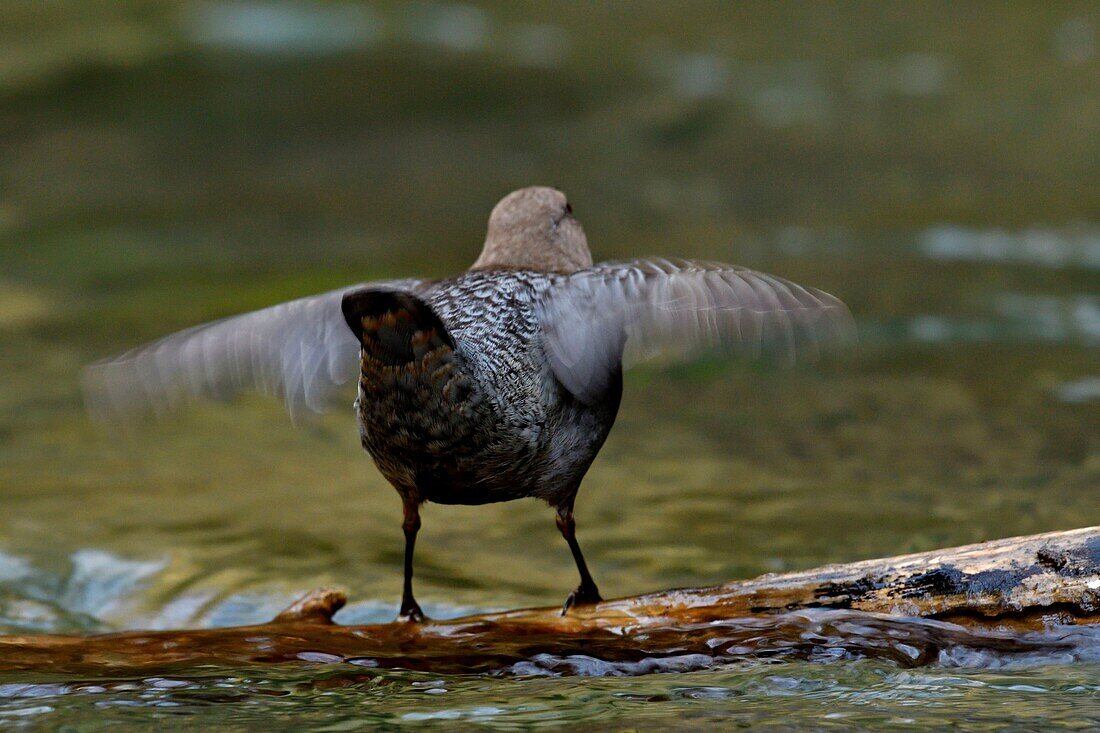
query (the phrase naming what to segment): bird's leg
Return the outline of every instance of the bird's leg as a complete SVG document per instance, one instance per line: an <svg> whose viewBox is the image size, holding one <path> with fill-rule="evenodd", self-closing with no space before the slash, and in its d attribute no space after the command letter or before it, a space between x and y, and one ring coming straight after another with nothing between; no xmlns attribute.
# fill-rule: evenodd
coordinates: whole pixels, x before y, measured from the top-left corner
<svg viewBox="0 0 1100 733"><path fill-rule="evenodd" d="M580 574L580 585L567 598L563 607L563 616L572 606L595 604L602 600L597 587L589 572L581 550L575 536L575 525L572 502L557 507L556 525L568 544Z"/></svg>
<svg viewBox="0 0 1100 733"><path fill-rule="evenodd" d="M413 596L412 586L413 566L413 559L416 537L421 525L419 513L419 502L411 498L404 498L404 513L403 528L405 539L404 568L404 580L402 598L398 619L413 622L421 622L426 618Z"/></svg>

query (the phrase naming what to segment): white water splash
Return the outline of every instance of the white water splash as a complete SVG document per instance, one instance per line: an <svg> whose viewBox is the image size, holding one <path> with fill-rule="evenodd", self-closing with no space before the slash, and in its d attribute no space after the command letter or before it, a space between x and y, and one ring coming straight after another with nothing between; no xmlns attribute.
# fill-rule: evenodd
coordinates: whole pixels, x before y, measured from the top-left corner
<svg viewBox="0 0 1100 733"><path fill-rule="evenodd" d="M125 559L103 550L88 549L77 551L71 556L72 572L65 581L58 598L59 604L69 612L84 614L100 619L104 619L126 607L140 589L155 575L167 566L167 559L143 561Z"/></svg>

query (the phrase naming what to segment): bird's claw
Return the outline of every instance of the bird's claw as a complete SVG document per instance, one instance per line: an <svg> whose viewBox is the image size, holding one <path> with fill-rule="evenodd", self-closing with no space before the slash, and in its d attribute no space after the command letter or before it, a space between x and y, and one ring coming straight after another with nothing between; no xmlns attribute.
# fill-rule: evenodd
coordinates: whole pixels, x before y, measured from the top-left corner
<svg viewBox="0 0 1100 733"><path fill-rule="evenodd" d="M598 591L595 587L587 587L581 586L569 594L563 606L562 611L563 617L571 608L579 606L595 605L603 600Z"/></svg>
<svg viewBox="0 0 1100 733"><path fill-rule="evenodd" d="M423 623L427 618L418 605L414 602L411 604L403 604L399 613L397 620L398 622L413 623Z"/></svg>

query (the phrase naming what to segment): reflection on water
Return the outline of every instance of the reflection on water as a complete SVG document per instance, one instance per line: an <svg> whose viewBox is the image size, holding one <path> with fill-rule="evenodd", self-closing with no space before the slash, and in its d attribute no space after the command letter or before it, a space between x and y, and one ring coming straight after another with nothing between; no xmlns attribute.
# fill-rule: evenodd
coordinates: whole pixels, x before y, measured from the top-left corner
<svg viewBox="0 0 1100 733"><path fill-rule="evenodd" d="M359 449L349 409L296 432L276 406L257 399L203 408L127 437L98 435L82 416L75 381L80 364L196 322L369 278L453 272L476 255L489 205L515 186L547 182L567 189L600 259L660 254L738 261L841 295L858 318L861 344L846 361L777 372L751 365L711 362L630 372L620 420L578 496L579 534L602 590L618 595L1095 523L1100 513L1100 284L1096 162L1100 149L1096 12L1087 6L1004 5L994 21L971 9L807 6L691 6L671 15L664 3L524 7L509 3L103 2L75 8L13 0L0 6L0 70L0 631L14 632L223 625L261 621L315 585L345 585L353 601L338 619L363 623L388 619L397 603L401 557L399 502ZM206 723L461 721L502 727L541 723L825 725L1098 725L1096 663L1049 658L1021 670L958 651L928 670L847 658L745 664L624 679L442 677L366 669L211 670L205 675L147 680L13 679L0 681L0 725L148 721L152 713L178 710ZM432 615L560 602L576 578L547 508L521 502L487 507L428 507L418 554L419 595Z"/></svg>
<svg viewBox="0 0 1100 733"><path fill-rule="evenodd" d="M413 723L451 730L457 724L507 728L578 723L659 727L673 721L679 726L742 725L770 729L884 726L963 727L1094 727L1100 720L1095 700L1100 691L1094 665L977 672L960 669L901 670L881 663L820 664L760 662L695 673L658 674L637 678L566 679L447 677L378 671L325 669L212 671L199 677L0 684L0 723L48 726L63 721L95 720L96 724L145 722L164 715L206 726L272 726L292 715L295 727Z"/></svg>
<svg viewBox="0 0 1100 733"><path fill-rule="evenodd" d="M1067 297L1030 295L1015 293L1000 293L993 298L987 317L964 318L924 314L905 319L867 320L861 333L864 338L898 341L937 342L1005 342L1034 341L1060 343L1078 343L1090 348L1100 344L1100 297L1077 295Z"/></svg>
<svg viewBox="0 0 1100 733"><path fill-rule="evenodd" d="M1069 403L1082 403L1100 399L1100 377L1091 377L1058 385L1056 392L1059 399Z"/></svg>
<svg viewBox="0 0 1100 733"><path fill-rule="evenodd" d="M373 46L378 40L381 22L371 8L358 5L324 5L317 3L290 3L268 4L253 2L201 3L189 17L188 27L197 42L238 49L255 53L296 54L334 53Z"/></svg>
<svg viewBox="0 0 1100 733"><path fill-rule="evenodd" d="M938 226L922 232L920 245L924 253L936 259L1012 262L1049 267L1069 267L1100 268L1100 228L1077 225L1065 228L1035 227L1016 232L994 229L975 229L953 226Z"/></svg>

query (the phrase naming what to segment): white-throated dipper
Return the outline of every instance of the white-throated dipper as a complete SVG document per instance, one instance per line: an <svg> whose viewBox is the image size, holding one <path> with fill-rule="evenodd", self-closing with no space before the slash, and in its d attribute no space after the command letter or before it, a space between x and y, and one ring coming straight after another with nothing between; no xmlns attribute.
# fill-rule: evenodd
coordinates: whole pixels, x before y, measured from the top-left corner
<svg viewBox="0 0 1100 733"><path fill-rule="evenodd" d="M580 483L612 427L621 399L623 366L661 350L682 352L709 347L760 349L762 343L786 357L851 331L851 317L842 302L831 295L766 274L719 263L657 259L593 264L584 231L563 194L550 187L528 187L509 194L492 209L483 250L468 272L442 280L400 280L357 285L192 328L86 368L82 384L92 413L162 412L199 396L224 398L249 388L283 398L292 416L325 409L338 386L359 375L355 407L362 444L404 501L405 557L401 617L415 621L424 617L412 593L413 554L422 502L472 505L529 497L541 498L557 511L557 524L576 561L581 581L564 605L595 603L601 599L576 540L573 507Z"/></svg>

